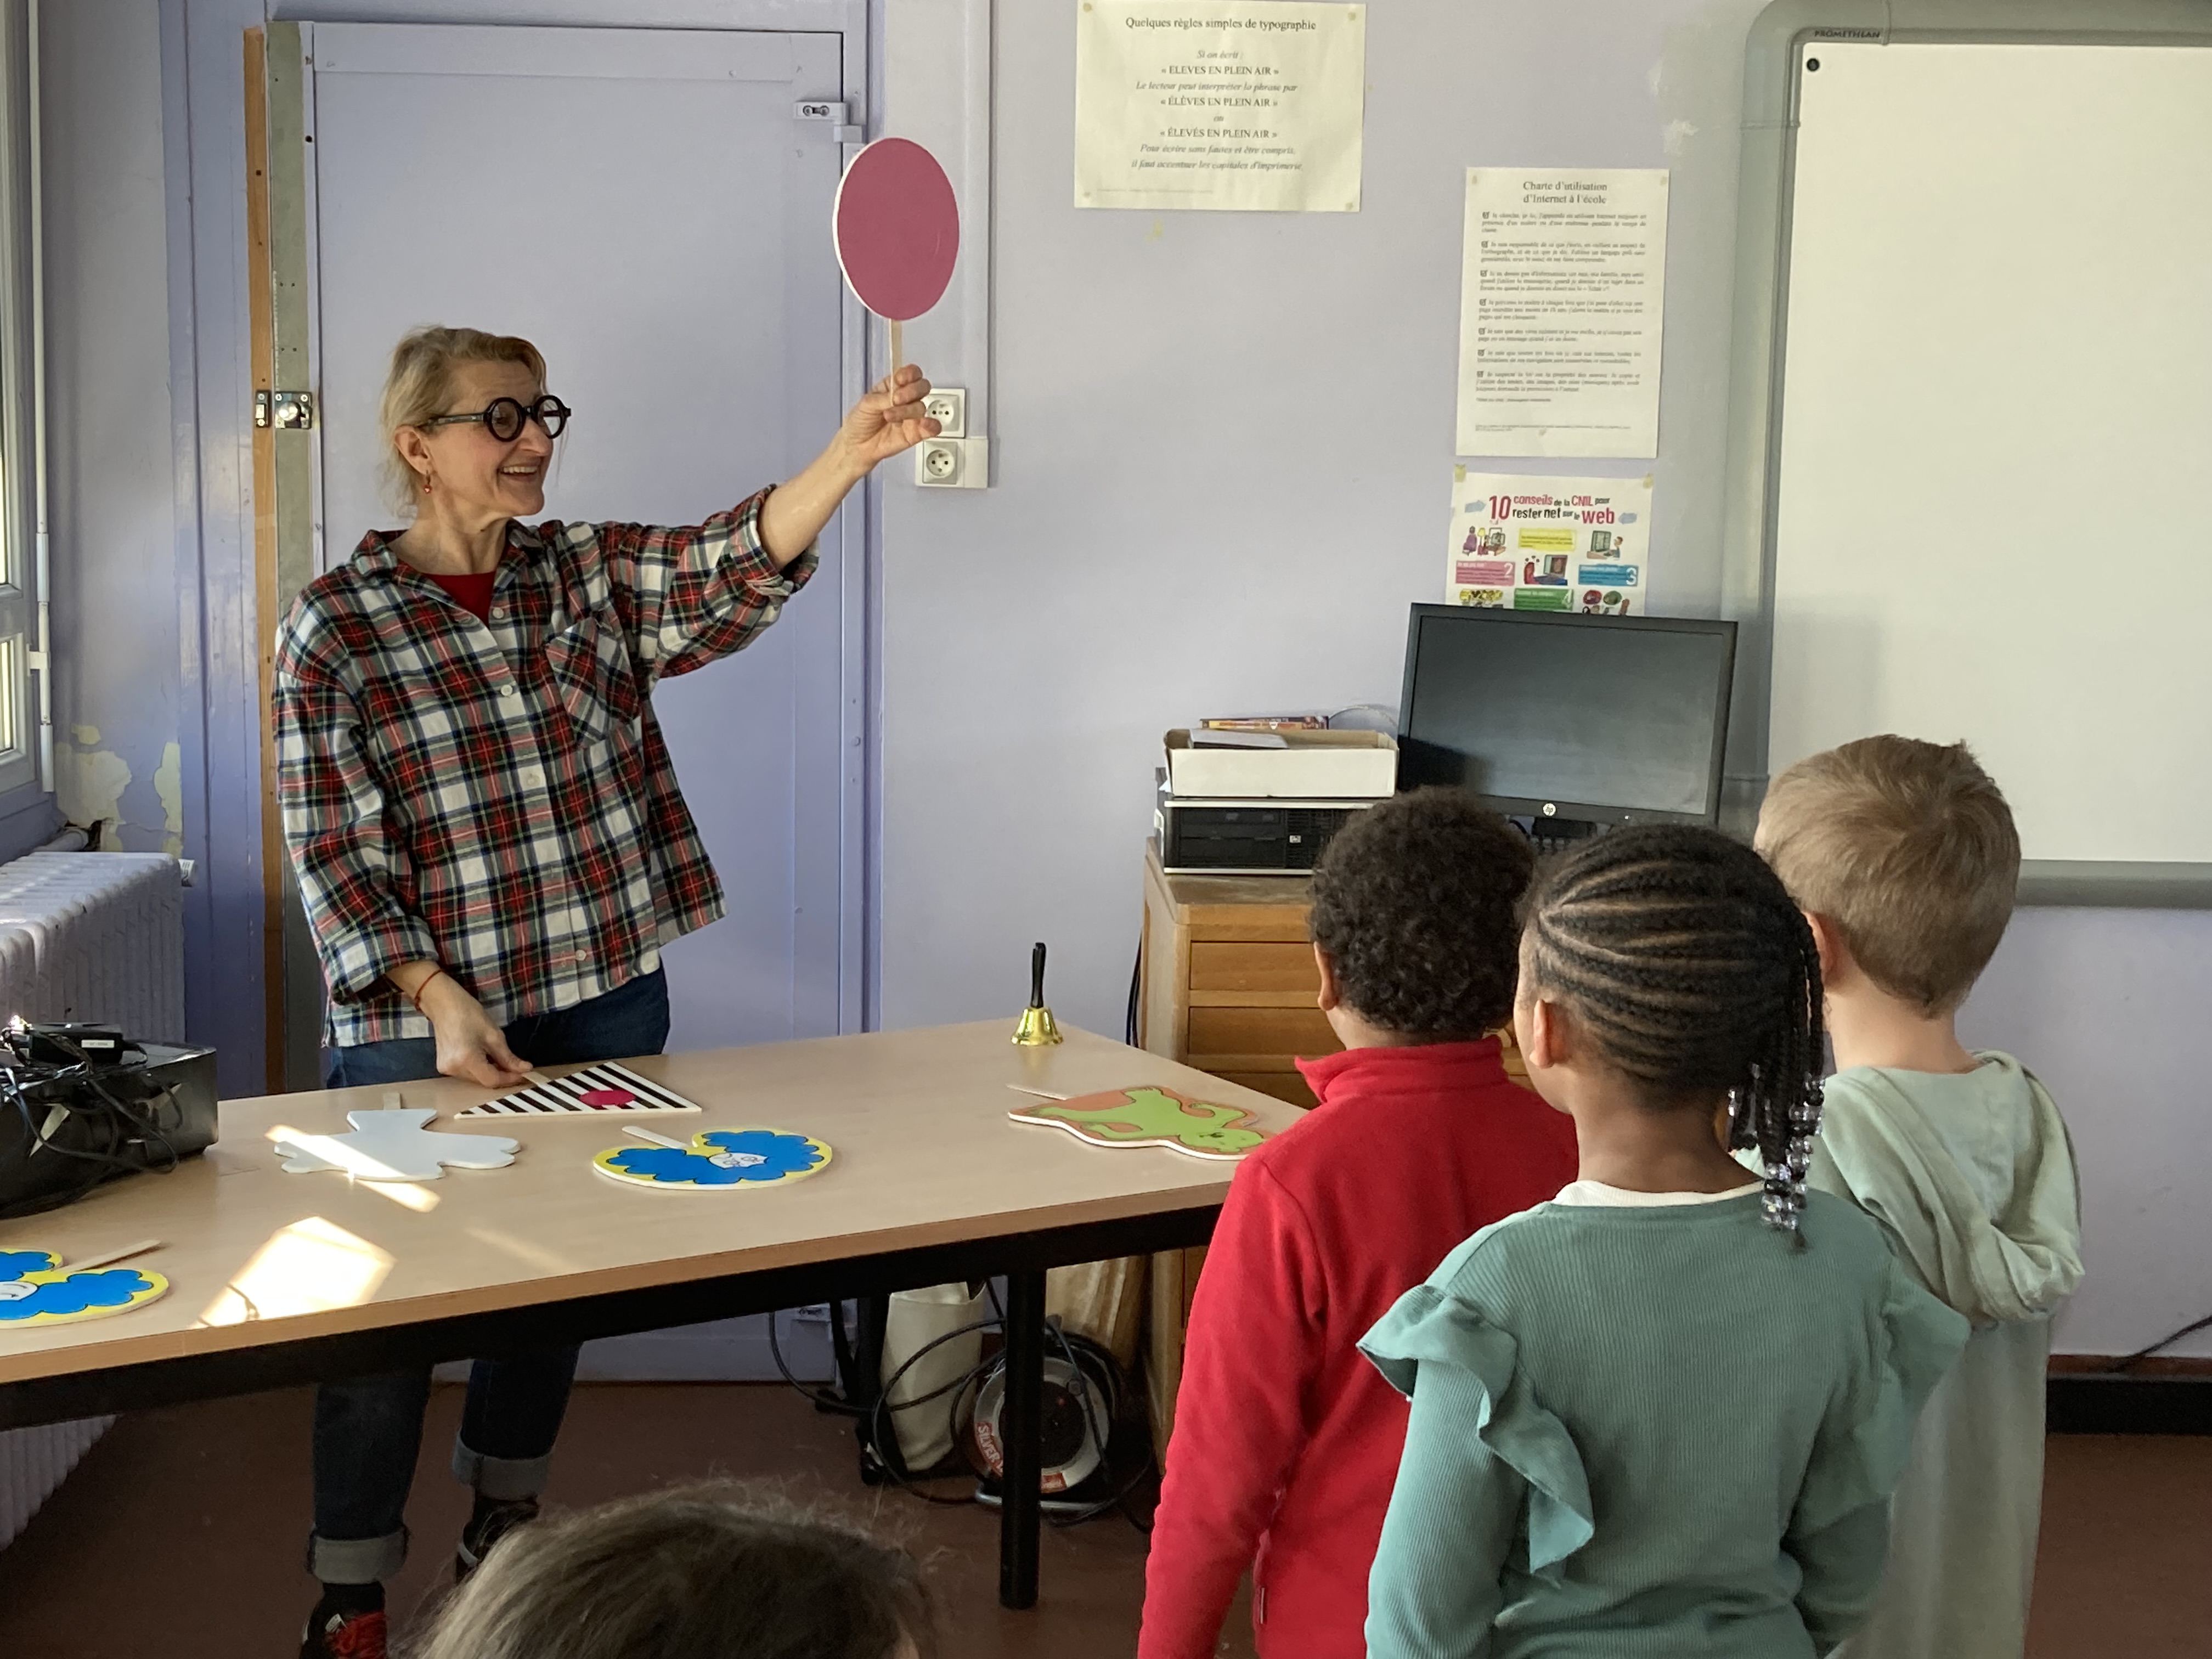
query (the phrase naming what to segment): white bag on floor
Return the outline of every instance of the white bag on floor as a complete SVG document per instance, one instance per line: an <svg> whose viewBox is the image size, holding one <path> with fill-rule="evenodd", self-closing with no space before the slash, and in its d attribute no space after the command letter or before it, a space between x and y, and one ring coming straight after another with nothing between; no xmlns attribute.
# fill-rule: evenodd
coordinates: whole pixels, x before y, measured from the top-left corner
<svg viewBox="0 0 2212 1659"><path fill-rule="evenodd" d="M984 1319L985 1298L981 1287L971 1296L967 1284L953 1283L897 1292L890 1296L879 1380L887 1384L910 1359L912 1363L889 1393L886 1412L895 1425L901 1456L911 1472L931 1468L951 1450L950 1421L957 1382L980 1363L982 1332L972 1329L921 1353L931 1341ZM937 1397L903 1411L896 1407L933 1393Z"/></svg>

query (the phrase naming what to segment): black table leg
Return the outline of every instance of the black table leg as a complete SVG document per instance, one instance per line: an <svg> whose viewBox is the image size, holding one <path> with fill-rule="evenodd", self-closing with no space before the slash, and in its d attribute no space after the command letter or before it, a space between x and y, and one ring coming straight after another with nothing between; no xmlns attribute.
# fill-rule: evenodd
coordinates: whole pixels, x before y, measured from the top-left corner
<svg viewBox="0 0 2212 1659"><path fill-rule="evenodd" d="M1027 1609L1036 1601L1039 1553L1042 1368L1046 1273L1039 1271L1010 1273L1007 1278L1006 1389L1001 1424L1004 1454L1001 1520L1000 1603L1007 1608Z"/></svg>

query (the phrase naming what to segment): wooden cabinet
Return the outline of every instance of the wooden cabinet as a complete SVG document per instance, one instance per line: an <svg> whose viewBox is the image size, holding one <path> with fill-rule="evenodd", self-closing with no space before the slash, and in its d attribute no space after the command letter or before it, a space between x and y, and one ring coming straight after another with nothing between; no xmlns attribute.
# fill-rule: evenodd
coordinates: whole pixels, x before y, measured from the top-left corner
<svg viewBox="0 0 2212 1659"><path fill-rule="evenodd" d="M1303 1106L1315 1103L1295 1066L1296 1059L1334 1053L1341 1046L1316 1004L1319 980L1308 937L1310 878L1169 875L1161 867L1156 844L1146 844L1139 1046Z"/></svg>

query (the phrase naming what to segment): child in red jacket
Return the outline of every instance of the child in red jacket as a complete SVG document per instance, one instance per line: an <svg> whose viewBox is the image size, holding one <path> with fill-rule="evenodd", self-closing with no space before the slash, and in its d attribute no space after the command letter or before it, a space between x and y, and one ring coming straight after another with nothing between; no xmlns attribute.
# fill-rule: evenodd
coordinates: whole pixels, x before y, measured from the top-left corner
<svg viewBox="0 0 2212 1659"><path fill-rule="evenodd" d="M1300 1066L1319 1103L1302 1121L1244 1158L1236 1171L1194 1296L1174 1429L1150 1549L1139 1659L1210 1659L1239 1576L1251 1566L1255 1638L1261 1659L1354 1659L1364 1652L1367 1582L1406 1435L1407 1404L1358 1353L1357 1340L1462 1241L1487 1224L1551 1198L1577 1174L1572 1122L1507 1079L1494 1030L1510 1017L1517 962L1516 905L1532 874L1532 852L1521 834L1459 793L1427 788L1363 811L1333 840L1314 872L1311 927L1322 983L1318 1000L1346 1050Z"/></svg>

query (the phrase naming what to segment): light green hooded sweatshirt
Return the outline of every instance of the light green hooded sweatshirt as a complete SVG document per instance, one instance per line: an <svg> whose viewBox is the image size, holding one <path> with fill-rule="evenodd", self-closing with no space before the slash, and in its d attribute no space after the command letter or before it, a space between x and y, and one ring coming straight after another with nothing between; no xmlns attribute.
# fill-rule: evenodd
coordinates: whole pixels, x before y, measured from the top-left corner
<svg viewBox="0 0 2212 1659"><path fill-rule="evenodd" d="M1972 1322L1973 1334L1920 1416L1909 1462L1893 1497L1888 1562L1872 1615L1838 1653L1850 1659L2021 1659L2039 1521L2050 1316L2081 1279L2077 1170L2066 1127L2046 1089L2011 1055L1981 1052L1976 1071L1957 1075L1855 1066L1829 1079L1810 1183L1854 1201L1884 1224L1898 1256L1924 1287Z"/></svg>

